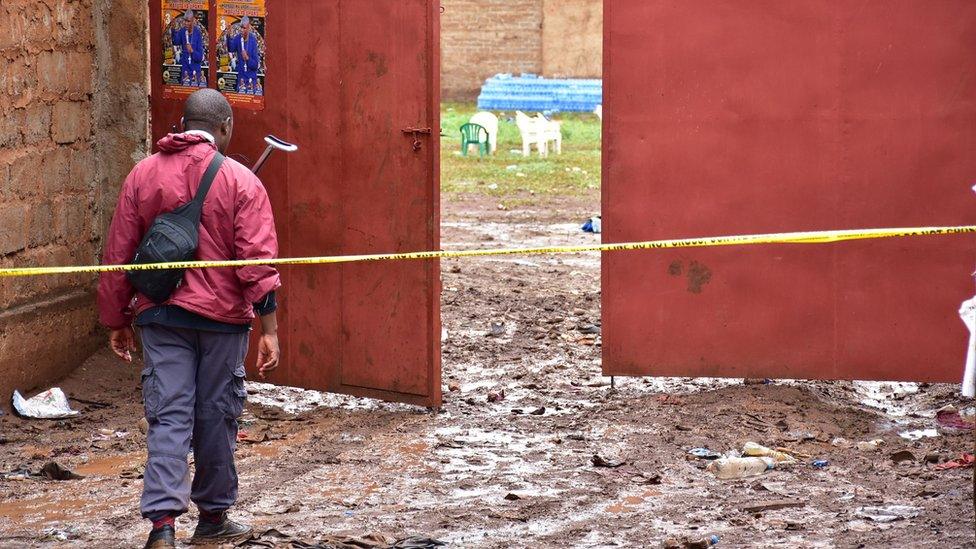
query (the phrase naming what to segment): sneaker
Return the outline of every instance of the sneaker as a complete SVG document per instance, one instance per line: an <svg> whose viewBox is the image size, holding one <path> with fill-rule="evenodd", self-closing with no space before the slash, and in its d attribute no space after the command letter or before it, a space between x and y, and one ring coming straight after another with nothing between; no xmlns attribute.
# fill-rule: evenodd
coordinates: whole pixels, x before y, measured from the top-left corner
<svg viewBox="0 0 976 549"><path fill-rule="evenodd" d="M220 523L215 523L203 521L199 521L189 544L208 544L231 543L242 541L248 538L252 535L253 531L251 527L234 521L228 518L226 512L222 514Z"/></svg>
<svg viewBox="0 0 976 549"><path fill-rule="evenodd" d="M158 549L175 548L175 528L168 524L152 530L149 535L145 548L146 549Z"/></svg>

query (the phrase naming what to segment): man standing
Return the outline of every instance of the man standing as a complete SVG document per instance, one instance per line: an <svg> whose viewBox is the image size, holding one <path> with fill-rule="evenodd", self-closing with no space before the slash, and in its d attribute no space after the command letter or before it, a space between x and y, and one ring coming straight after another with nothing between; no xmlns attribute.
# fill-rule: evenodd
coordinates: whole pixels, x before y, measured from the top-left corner
<svg viewBox="0 0 976 549"><path fill-rule="evenodd" d="M181 71L181 84L188 86L203 86L202 64L204 55L204 48L202 34L192 10L187 10L183 17L183 28L172 29L172 44L181 48L182 52L180 57Z"/></svg>
<svg viewBox="0 0 976 549"><path fill-rule="evenodd" d="M258 41L252 30L249 17L245 16L240 20L241 32L227 37L227 50L236 54L237 58L236 68L238 73L237 92L242 93L254 93L257 85L258 73L261 63L259 46Z"/></svg>
<svg viewBox="0 0 976 549"><path fill-rule="evenodd" d="M190 269L167 302L157 305L136 292L123 273L105 273L100 276L98 295L100 322L111 329L110 346L122 360L129 362L136 345L132 325L140 326L144 353L143 394L148 429L148 454L141 505L142 515L154 523L146 548L175 547L175 518L188 510L189 499L199 507L200 519L191 542L222 543L246 538L252 530L227 518L227 509L237 501L238 482L234 459L239 417L245 402L244 366L251 320L260 315L262 334L259 342L258 363L260 377L276 368L279 360L275 291L280 285L279 273L271 266L250 266L233 269ZM109 231L103 259L104 264L128 264L154 217L191 201L216 151L225 152L233 132L233 113L226 99L214 89L203 89L190 94L184 106L183 133L167 135L157 143L159 152L140 162L125 180ZM200 226L198 256L199 260L264 259L277 256L277 242L273 216L266 190L256 176L233 159L225 159L204 200ZM191 485L187 456L192 444L196 470Z"/></svg>

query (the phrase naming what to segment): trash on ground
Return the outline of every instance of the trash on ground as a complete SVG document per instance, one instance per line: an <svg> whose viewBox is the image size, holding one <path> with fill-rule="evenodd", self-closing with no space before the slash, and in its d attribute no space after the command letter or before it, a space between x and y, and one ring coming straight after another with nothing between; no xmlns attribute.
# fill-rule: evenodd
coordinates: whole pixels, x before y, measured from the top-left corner
<svg viewBox="0 0 976 549"><path fill-rule="evenodd" d="M904 505L890 505L888 506L868 506L858 508L856 512L857 516L877 522L885 523L905 519L917 517L920 513L921 509L917 507Z"/></svg>
<svg viewBox="0 0 976 549"><path fill-rule="evenodd" d="M976 417L972 413L967 414L961 413L955 407L950 405L941 409L936 412L936 420L940 429L949 434L960 434L971 431L976 427ZM972 412L974 409L970 408L965 412Z"/></svg>
<svg viewBox="0 0 976 549"><path fill-rule="evenodd" d="M933 438L939 436L938 430L934 428L930 429L907 431L899 433L899 436L910 441L916 441L925 438Z"/></svg>
<svg viewBox="0 0 976 549"><path fill-rule="evenodd" d="M60 388L55 387L41 393L29 399L25 399L16 389L12 397L12 405L17 414L23 417L41 419L60 419L78 416L79 412L71 409L66 396Z"/></svg>
<svg viewBox="0 0 976 549"><path fill-rule="evenodd" d="M584 232L593 233L597 234L602 232L602 220L601 216L595 216L590 218L582 225L581 230Z"/></svg>
<svg viewBox="0 0 976 549"><path fill-rule="evenodd" d="M874 439L869 441L862 441L857 443L856 446L858 450L866 452L877 451L884 443L884 439Z"/></svg>
<svg viewBox="0 0 976 549"><path fill-rule="evenodd" d="M697 457L701 459L711 460L718 459L723 457L721 453L715 452L707 448L700 447L698 448L694 448L688 451L688 454Z"/></svg>
<svg viewBox="0 0 976 549"><path fill-rule="evenodd" d="M837 447L845 448L849 448L851 445L850 441L842 437L837 437L831 440L831 445Z"/></svg>
<svg viewBox="0 0 976 549"><path fill-rule="evenodd" d="M968 468L973 467L976 462L976 457L972 454L964 453L962 457L935 466L934 470L943 470L961 468Z"/></svg>
<svg viewBox="0 0 976 549"><path fill-rule="evenodd" d="M377 534L370 534L363 537L343 536L326 536L313 540L304 541L284 533L277 529L272 528L261 533L255 533L248 539L238 542L234 547L249 548L271 548L284 547L307 548L352 549L433 549L445 546L444 542L430 538L414 536L397 540L388 536Z"/></svg>
<svg viewBox="0 0 976 549"><path fill-rule="evenodd" d="M767 457L771 458L777 462L787 463L796 462L795 458L787 453L772 449L753 442L746 442L743 447L742 454L746 456L763 457Z"/></svg>
<svg viewBox="0 0 976 549"><path fill-rule="evenodd" d="M731 458L723 458L710 462L706 469L718 478L723 480L743 478L760 475L775 467L776 462L773 458L767 457L735 457Z"/></svg>
<svg viewBox="0 0 976 549"><path fill-rule="evenodd" d="M55 462L52 461L45 464L40 471L40 476L50 480L59 480L57 481L84 479L84 476L79 475Z"/></svg>
<svg viewBox="0 0 976 549"><path fill-rule="evenodd" d="M618 459L606 458L598 454L596 454L591 457L591 462L595 467L612 468L617 468L622 466L626 464L626 462Z"/></svg>
<svg viewBox="0 0 976 549"><path fill-rule="evenodd" d="M504 323L500 322L492 322L489 331L486 335L489 337L499 337L505 335L505 328Z"/></svg>
<svg viewBox="0 0 976 549"><path fill-rule="evenodd" d="M829 466L829 460L823 459L816 459L811 462L811 464L814 468L823 469Z"/></svg>

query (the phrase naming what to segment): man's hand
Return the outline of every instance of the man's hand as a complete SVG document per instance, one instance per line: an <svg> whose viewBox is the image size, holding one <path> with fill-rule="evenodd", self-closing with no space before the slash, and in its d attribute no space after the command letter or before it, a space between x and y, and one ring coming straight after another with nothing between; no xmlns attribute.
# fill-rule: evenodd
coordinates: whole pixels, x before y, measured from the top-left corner
<svg viewBox="0 0 976 549"><path fill-rule="evenodd" d="M136 351L135 336L131 327L127 327L120 329L112 330L109 337L110 346L114 353L123 361L128 362L132 361L132 352Z"/></svg>
<svg viewBox="0 0 976 549"><path fill-rule="evenodd" d="M280 355L279 341L276 333L269 334L265 333L259 338L257 365L259 375L261 379L266 379L266 374L276 369L278 366Z"/></svg>
<svg viewBox="0 0 976 549"><path fill-rule="evenodd" d="M241 51L243 59L245 62L249 60L249 56L246 50L242 49Z"/></svg>

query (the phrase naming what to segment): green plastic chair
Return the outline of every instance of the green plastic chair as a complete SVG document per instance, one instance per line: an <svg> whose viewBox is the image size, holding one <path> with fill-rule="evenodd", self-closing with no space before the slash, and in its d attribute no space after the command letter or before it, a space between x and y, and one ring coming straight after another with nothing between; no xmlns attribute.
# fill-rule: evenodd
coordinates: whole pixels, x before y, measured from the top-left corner
<svg viewBox="0 0 976 549"><path fill-rule="evenodd" d="M463 157L468 155L469 145L474 144L478 145L479 151L479 156L486 156L489 152L489 135L487 129L482 126L477 124L468 123L460 126L461 138L461 149Z"/></svg>

